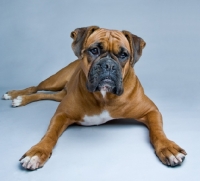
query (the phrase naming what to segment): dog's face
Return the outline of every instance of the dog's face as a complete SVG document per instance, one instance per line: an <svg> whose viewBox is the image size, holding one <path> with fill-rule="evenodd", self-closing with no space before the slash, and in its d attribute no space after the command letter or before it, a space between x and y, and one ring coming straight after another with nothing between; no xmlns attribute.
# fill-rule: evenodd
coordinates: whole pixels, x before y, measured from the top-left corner
<svg viewBox="0 0 200 181"><path fill-rule="evenodd" d="M119 95L123 94L123 78L126 72L127 66L125 65L129 64L130 58L130 47L128 41L122 32L118 31L102 29L97 29L94 33L90 35L86 42L83 52L83 57L84 71L88 77L87 82L87 87L90 92L98 91L102 91L109 92Z"/></svg>
<svg viewBox="0 0 200 181"><path fill-rule="evenodd" d="M138 60L141 55L141 49L145 46L145 42L140 38L125 31L121 32L116 30L101 29L97 27L89 27L84 30L84 28L76 29L71 35L74 40L72 47L75 53L78 57L82 59L82 68L87 78L87 82L86 84L87 88L90 92L101 91L110 92L117 95L121 95L123 92L123 81L129 69L129 66L134 64ZM137 42L135 40L135 46L133 43L133 35Z"/></svg>

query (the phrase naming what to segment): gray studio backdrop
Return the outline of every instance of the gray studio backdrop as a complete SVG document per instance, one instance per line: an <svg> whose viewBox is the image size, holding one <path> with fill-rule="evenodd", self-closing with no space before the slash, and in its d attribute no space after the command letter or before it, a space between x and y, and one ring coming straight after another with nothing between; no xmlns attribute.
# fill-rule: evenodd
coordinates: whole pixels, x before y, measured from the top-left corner
<svg viewBox="0 0 200 181"><path fill-rule="evenodd" d="M16 108L11 108L11 101L0 100L0 151L1 159L0 174L1 180L38 180L93 180L97 181L124 180L152 181L159 180L200 180L198 157L199 151L200 122L199 118L200 106L200 86L199 73L200 63L199 59L200 55L200 1L175 1L143 0L139 1L131 0L104 0L100 1L94 0L62 0L58 1L48 0L36 0L32 1L20 0L15 1L7 0L0 0L0 94L3 95L7 91L13 89L20 89L35 85L76 59L71 48L70 32L76 28L94 25L106 28L122 30L127 30L143 38L147 44L139 61L135 66L135 70L147 94L158 106L164 117L164 128L169 138L175 141L187 150L188 154L183 165L175 168L170 168L162 165L155 155L148 138L148 131L143 125L132 122L111 122L102 126L86 128L78 126L72 126L63 134L58 143L51 158L43 168L33 172L28 172L20 168L18 160L23 153L40 140L47 128L50 119L54 113L58 103L51 101L43 101L30 104L24 107Z"/></svg>

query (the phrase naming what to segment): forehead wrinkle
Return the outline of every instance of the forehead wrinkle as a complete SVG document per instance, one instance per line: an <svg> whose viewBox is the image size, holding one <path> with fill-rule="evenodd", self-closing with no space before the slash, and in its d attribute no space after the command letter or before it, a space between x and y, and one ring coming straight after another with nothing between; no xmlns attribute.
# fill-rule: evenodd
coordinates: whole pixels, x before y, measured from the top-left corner
<svg viewBox="0 0 200 181"><path fill-rule="evenodd" d="M112 31L111 34L113 37L114 38L119 42L120 42L120 44L124 47L129 51L130 51L130 47L129 43L127 39L122 32L115 30L116 31Z"/></svg>
<svg viewBox="0 0 200 181"><path fill-rule="evenodd" d="M113 40L111 35L111 31L109 30L108 32L107 30L106 37L108 40L108 50L111 51L112 51L112 42Z"/></svg>
<svg viewBox="0 0 200 181"><path fill-rule="evenodd" d="M103 42L103 44L107 50L111 51L116 48L115 44L114 42L120 46L120 45L125 47L128 51L130 51L130 47L129 43L127 39L122 32L115 30L110 30L101 28L101 29L96 30L92 35L90 35L86 43L86 47L88 44L88 46L98 41Z"/></svg>
<svg viewBox="0 0 200 181"><path fill-rule="evenodd" d="M95 43L96 42L107 42L107 40L105 39L107 39L106 35L107 31L104 30L106 29L100 29L96 30L93 34L90 35L86 42L86 46L88 46Z"/></svg>

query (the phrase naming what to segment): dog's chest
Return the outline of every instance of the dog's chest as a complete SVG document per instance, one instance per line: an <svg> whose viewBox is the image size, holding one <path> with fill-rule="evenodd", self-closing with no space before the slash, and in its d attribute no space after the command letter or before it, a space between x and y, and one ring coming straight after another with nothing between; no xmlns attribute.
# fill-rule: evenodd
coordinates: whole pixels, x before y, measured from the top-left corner
<svg viewBox="0 0 200 181"><path fill-rule="evenodd" d="M79 122L81 125L88 126L99 125L105 123L110 120L113 119L109 114L109 112L107 111L103 111L102 113L98 115L89 116L85 115L87 116L84 116L83 121Z"/></svg>

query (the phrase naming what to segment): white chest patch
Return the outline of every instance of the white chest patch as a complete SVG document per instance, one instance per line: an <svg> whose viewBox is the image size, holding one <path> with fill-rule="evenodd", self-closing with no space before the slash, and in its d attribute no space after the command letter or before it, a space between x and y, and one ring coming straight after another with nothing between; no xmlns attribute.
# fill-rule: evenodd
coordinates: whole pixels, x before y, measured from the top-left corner
<svg viewBox="0 0 200 181"><path fill-rule="evenodd" d="M110 120L113 119L109 114L109 113L108 111L104 111L99 115L89 116L85 115L87 116L84 116L83 121L79 122L81 125L88 126L99 125L105 123Z"/></svg>

